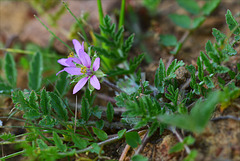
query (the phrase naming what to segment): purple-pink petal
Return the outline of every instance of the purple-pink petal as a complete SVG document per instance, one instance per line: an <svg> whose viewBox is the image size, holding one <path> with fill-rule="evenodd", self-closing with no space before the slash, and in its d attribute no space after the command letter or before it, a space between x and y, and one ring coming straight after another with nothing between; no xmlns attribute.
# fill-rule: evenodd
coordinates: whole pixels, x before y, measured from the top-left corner
<svg viewBox="0 0 240 161"><path fill-rule="evenodd" d="M86 78L82 78L75 86L73 90L73 94L77 93L86 83L88 79L88 77L84 77Z"/></svg>
<svg viewBox="0 0 240 161"><path fill-rule="evenodd" d="M78 56L79 56L79 51L82 47L79 41L75 39L73 39L72 42L74 46L74 48Z"/></svg>
<svg viewBox="0 0 240 161"><path fill-rule="evenodd" d="M86 52L83 51L79 51L79 59L81 60L82 64L88 68L90 68L91 64L91 60L89 56Z"/></svg>
<svg viewBox="0 0 240 161"><path fill-rule="evenodd" d="M76 64L81 64L81 61L77 58L68 58L66 61L66 62L69 66L73 67L77 66L72 62L78 63Z"/></svg>
<svg viewBox="0 0 240 161"><path fill-rule="evenodd" d="M95 75L93 75L90 79L90 83L95 89L100 90L100 85L99 81Z"/></svg>
<svg viewBox="0 0 240 161"><path fill-rule="evenodd" d="M65 69L61 70L56 74L56 76L62 72L66 70L63 70Z"/></svg>
<svg viewBox="0 0 240 161"><path fill-rule="evenodd" d="M74 67L68 67L64 68L64 70L65 71L70 74L73 75L82 75L81 70L80 68Z"/></svg>
<svg viewBox="0 0 240 161"><path fill-rule="evenodd" d="M99 69L100 65L100 58L96 58L93 64L93 71L97 71Z"/></svg>
<svg viewBox="0 0 240 161"><path fill-rule="evenodd" d="M68 66L70 65L66 62L67 60L67 58L61 58L63 59L59 59L57 62L62 65L64 66Z"/></svg>

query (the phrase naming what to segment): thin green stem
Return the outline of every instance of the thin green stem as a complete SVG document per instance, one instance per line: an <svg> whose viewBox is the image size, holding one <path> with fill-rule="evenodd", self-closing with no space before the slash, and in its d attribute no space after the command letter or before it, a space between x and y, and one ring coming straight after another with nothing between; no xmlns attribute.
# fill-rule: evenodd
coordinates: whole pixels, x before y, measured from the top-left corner
<svg viewBox="0 0 240 161"><path fill-rule="evenodd" d="M5 156L0 158L0 160L5 160L22 154L26 151L24 150L18 152Z"/></svg>
<svg viewBox="0 0 240 161"><path fill-rule="evenodd" d="M72 12L69 8L65 2L62 2L64 6L68 11L74 18L77 22L81 30L81 33L83 33L84 41L88 42L87 34L86 33L84 29L82 24L81 23L77 18Z"/></svg>
<svg viewBox="0 0 240 161"><path fill-rule="evenodd" d="M97 0L98 9L99 17L99 21L100 25L103 25L103 22L104 16L102 7L101 0Z"/></svg>
<svg viewBox="0 0 240 161"><path fill-rule="evenodd" d="M66 46L69 50L73 51L73 49L63 41L50 30L36 15L33 16L47 29L47 31L51 33L52 35L53 36Z"/></svg>
<svg viewBox="0 0 240 161"><path fill-rule="evenodd" d="M121 7L120 16L119 20L119 24L118 28L122 27L124 24L125 8L125 2L127 1L123 0L122 0Z"/></svg>

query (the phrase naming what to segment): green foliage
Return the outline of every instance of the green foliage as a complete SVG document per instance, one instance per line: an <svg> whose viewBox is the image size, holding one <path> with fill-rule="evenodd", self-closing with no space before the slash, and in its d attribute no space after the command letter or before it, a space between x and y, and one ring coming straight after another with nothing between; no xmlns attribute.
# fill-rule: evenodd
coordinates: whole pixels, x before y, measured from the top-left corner
<svg viewBox="0 0 240 161"><path fill-rule="evenodd" d="M3 82L0 82L0 94L4 94L11 95L12 90L13 91L12 87Z"/></svg>
<svg viewBox="0 0 240 161"><path fill-rule="evenodd" d="M125 129L118 131L118 136L120 140L124 135L126 133L126 129Z"/></svg>
<svg viewBox="0 0 240 161"><path fill-rule="evenodd" d="M133 161L148 161L148 158L138 154L139 155L135 155L130 159Z"/></svg>
<svg viewBox="0 0 240 161"><path fill-rule="evenodd" d="M170 18L172 22L181 27L186 29L190 29L191 22L191 18L190 20L189 16L185 15L174 14L170 14L169 17Z"/></svg>
<svg viewBox="0 0 240 161"><path fill-rule="evenodd" d="M75 146L80 149L84 149L85 148L89 145L88 141L77 136L73 134L71 135L72 139L73 143L74 141L74 146Z"/></svg>
<svg viewBox="0 0 240 161"><path fill-rule="evenodd" d="M36 53L33 57L30 65L29 80L29 88L33 90L39 90L41 88L42 74L43 66L43 62L41 53L37 52Z"/></svg>
<svg viewBox="0 0 240 161"><path fill-rule="evenodd" d="M177 0L177 2L179 5L180 6L189 12L193 14L198 14L200 12L200 8L195 0Z"/></svg>
<svg viewBox="0 0 240 161"><path fill-rule="evenodd" d="M66 72L62 72L64 73L61 73L59 78L56 82L55 89L54 91L61 96L64 96L67 92L69 88L69 84L70 82L68 78L67 79L68 74Z"/></svg>
<svg viewBox="0 0 240 161"><path fill-rule="evenodd" d="M160 44L166 46L173 46L177 45L177 40L175 36L173 35L160 35Z"/></svg>
<svg viewBox="0 0 240 161"><path fill-rule="evenodd" d="M11 54L7 53L5 56L5 63L4 68L6 77L8 82L10 86L14 88L15 86L16 88L17 72L15 62L13 56Z"/></svg>
<svg viewBox="0 0 240 161"><path fill-rule="evenodd" d="M231 11L229 10L227 10L226 19L226 21L231 32L232 32L237 35L239 35L240 33L240 27L238 23L234 18L232 15Z"/></svg>
<svg viewBox="0 0 240 161"><path fill-rule="evenodd" d="M92 127L94 134L102 141L106 140L108 137L108 136L103 130L93 127Z"/></svg>
<svg viewBox="0 0 240 161"><path fill-rule="evenodd" d="M128 145L129 145L133 148L135 148L139 145L141 144L141 139L139 135L136 131L132 131L134 132L129 132L125 134L126 141Z"/></svg>
<svg viewBox="0 0 240 161"><path fill-rule="evenodd" d="M151 11L155 11L160 3L161 3L161 0L143 0L143 2L142 2L144 6L146 6L147 9L151 12Z"/></svg>
<svg viewBox="0 0 240 161"><path fill-rule="evenodd" d="M112 122L114 115L114 111L113 107L111 103L108 103L107 108L106 115L107 113L107 118L109 122Z"/></svg>
<svg viewBox="0 0 240 161"><path fill-rule="evenodd" d="M81 112L82 114L83 120L87 122L90 116L90 113L89 104L86 98L83 97L82 100L81 106L82 104Z"/></svg>
<svg viewBox="0 0 240 161"><path fill-rule="evenodd" d="M218 6L221 1L222 0L208 0L210 1L206 1L206 2L202 8L201 9L205 16L206 15L207 16L211 14L216 7Z"/></svg>
<svg viewBox="0 0 240 161"><path fill-rule="evenodd" d="M184 150L184 145L192 145L195 141L195 139L193 137L189 136L188 136L184 138L183 142L180 142L175 145L172 147L171 148L169 151L169 154L177 152Z"/></svg>
<svg viewBox="0 0 240 161"><path fill-rule="evenodd" d="M14 135L10 133L2 133L0 136L1 139L5 141L13 142L15 139L15 135Z"/></svg>
<svg viewBox="0 0 240 161"><path fill-rule="evenodd" d="M68 149L67 148L66 144L63 144L63 142L56 132L53 132L53 139L55 144L59 151L64 152Z"/></svg>

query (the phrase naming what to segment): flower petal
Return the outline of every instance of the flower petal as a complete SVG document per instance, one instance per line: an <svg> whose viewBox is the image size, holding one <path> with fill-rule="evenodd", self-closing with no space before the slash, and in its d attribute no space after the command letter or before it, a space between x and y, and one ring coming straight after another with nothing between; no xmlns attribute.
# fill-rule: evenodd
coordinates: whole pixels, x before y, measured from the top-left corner
<svg viewBox="0 0 240 161"><path fill-rule="evenodd" d="M66 62L67 60L67 58L61 58L63 59L59 59L57 62L62 65L64 66L68 66L70 65Z"/></svg>
<svg viewBox="0 0 240 161"><path fill-rule="evenodd" d="M84 77L86 78L82 78L75 86L73 90L73 94L77 93L86 83L88 79L88 77Z"/></svg>
<svg viewBox="0 0 240 161"><path fill-rule="evenodd" d="M100 85L99 81L95 75L93 75L90 79L90 83L95 89L100 90Z"/></svg>
<svg viewBox="0 0 240 161"><path fill-rule="evenodd" d="M79 59L81 60L82 64L88 68L90 68L91 64L91 60L89 56L86 52L82 51L79 50Z"/></svg>
<svg viewBox="0 0 240 161"><path fill-rule="evenodd" d="M63 70L65 69L61 70L56 74L56 76L62 72L66 70Z"/></svg>
<svg viewBox="0 0 240 161"><path fill-rule="evenodd" d="M96 58L93 64L93 71L97 71L99 69L100 65L100 58Z"/></svg>
<svg viewBox="0 0 240 161"><path fill-rule="evenodd" d="M79 56L79 50L83 48L82 47L79 41L75 39L73 39L72 42L74 46L74 48L78 56Z"/></svg>
<svg viewBox="0 0 240 161"><path fill-rule="evenodd" d="M70 74L73 75L82 75L81 70L80 68L74 67L68 67L64 68L64 70L65 71Z"/></svg>
<svg viewBox="0 0 240 161"><path fill-rule="evenodd" d="M81 64L81 61L77 58L68 58L66 61L67 64L71 67L76 67L76 64L75 66L74 62L78 64Z"/></svg>

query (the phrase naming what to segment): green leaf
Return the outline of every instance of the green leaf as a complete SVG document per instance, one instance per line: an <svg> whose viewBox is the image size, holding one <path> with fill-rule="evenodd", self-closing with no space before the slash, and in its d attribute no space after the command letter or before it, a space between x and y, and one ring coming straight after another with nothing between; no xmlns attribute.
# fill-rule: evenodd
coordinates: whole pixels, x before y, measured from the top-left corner
<svg viewBox="0 0 240 161"><path fill-rule="evenodd" d="M89 104L86 98L84 96L82 99L81 106L82 104L81 112L83 120L87 122L90 116Z"/></svg>
<svg viewBox="0 0 240 161"><path fill-rule="evenodd" d="M177 40L175 36L173 35L160 35L160 44L166 46L173 46L177 45Z"/></svg>
<svg viewBox="0 0 240 161"><path fill-rule="evenodd" d="M203 69L203 63L201 57L198 57L197 61L198 71L198 76L200 81L203 81L204 74Z"/></svg>
<svg viewBox="0 0 240 161"><path fill-rule="evenodd" d="M114 115L114 110L112 104L109 102L107 106L107 111L106 112L108 121L111 122L112 122Z"/></svg>
<svg viewBox="0 0 240 161"><path fill-rule="evenodd" d="M222 94L218 91L211 93L206 99L204 102L200 101L193 107L190 113L191 114L173 114L171 115L167 114L158 116L158 120L163 123L167 123L165 124L176 126L176 127L195 132L199 133L203 131L209 120L216 106L219 102Z"/></svg>
<svg viewBox="0 0 240 161"><path fill-rule="evenodd" d="M128 40L125 40L124 44L122 49L124 53L127 53L130 49L131 48L134 41L134 38L135 34L130 35L127 39Z"/></svg>
<svg viewBox="0 0 240 161"><path fill-rule="evenodd" d="M40 106L42 111L44 115L49 115L50 113L50 99L51 99L49 95L48 94L45 89L42 89L41 94Z"/></svg>
<svg viewBox="0 0 240 161"><path fill-rule="evenodd" d="M149 137L152 136L159 126L159 122L157 121L155 121L155 123L154 121L149 129L148 137L149 135Z"/></svg>
<svg viewBox="0 0 240 161"><path fill-rule="evenodd" d="M195 29L199 27L205 20L206 18L203 16L199 16L201 17L194 18L191 25L191 29Z"/></svg>
<svg viewBox="0 0 240 161"><path fill-rule="evenodd" d="M12 87L2 82L0 82L0 94L4 94L11 95L12 90L13 91Z"/></svg>
<svg viewBox="0 0 240 161"><path fill-rule="evenodd" d="M45 150L49 147L48 146L42 139L37 139L36 141L38 145L41 150Z"/></svg>
<svg viewBox="0 0 240 161"><path fill-rule="evenodd" d="M215 28L212 29L213 32L212 33L216 40L220 45L223 44L225 39L226 39L226 35L222 33L218 30Z"/></svg>
<svg viewBox="0 0 240 161"><path fill-rule="evenodd" d="M126 132L126 129L125 129L118 131L118 138L121 139Z"/></svg>
<svg viewBox="0 0 240 161"><path fill-rule="evenodd" d="M68 78L67 79L68 73L66 72L62 72L60 75L60 76L56 82L55 88L54 92L57 93L59 93L60 96L64 96L67 92L67 91L69 88L69 84L70 82Z"/></svg>
<svg viewBox="0 0 240 161"><path fill-rule="evenodd" d="M190 20L189 16L185 15L174 14L170 14L169 17L170 18L172 22L181 27L186 29L190 29L191 19Z"/></svg>
<svg viewBox="0 0 240 161"><path fill-rule="evenodd" d="M205 76L207 77L204 77L204 82L207 86L209 88L214 88L215 86L212 80L209 76Z"/></svg>
<svg viewBox="0 0 240 161"><path fill-rule="evenodd" d="M230 56L233 56L237 54L237 51L234 49L233 48L229 43L227 43L222 51L224 55L225 54L226 54Z"/></svg>
<svg viewBox="0 0 240 161"><path fill-rule="evenodd" d="M32 57L32 60L30 66L29 79L29 83L28 85L30 89L35 90L39 90L41 86L42 76L43 64L42 60L42 56L39 52L35 52L37 53Z"/></svg>
<svg viewBox="0 0 240 161"><path fill-rule="evenodd" d="M88 150L92 153L100 154L100 153L102 150L102 148L96 143L94 143L91 145L92 149Z"/></svg>
<svg viewBox="0 0 240 161"><path fill-rule="evenodd" d="M230 71L231 70L227 67L222 66L218 66L216 67L215 68L215 72L218 73L226 73Z"/></svg>
<svg viewBox="0 0 240 161"><path fill-rule="evenodd" d="M131 161L148 161L148 158L143 156L139 154L138 155L134 155L131 159Z"/></svg>
<svg viewBox="0 0 240 161"><path fill-rule="evenodd" d="M181 142L178 143L172 147L171 148L169 151L169 154L172 154L173 153L182 151L184 148L184 144Z"/></svg>
<svg viewBox="0 0 240 161"><path fill-rule="evenodd" d="M197 156L197 152L198 154L197 150L191 150L190 154L187 155L187 157L185 157L183 161L195 161L195 160Z"/></svg>
<svg viewBox="0 0 240 161"><path fill-rule="evenodd" d="M234 34L239 35L240 33L240 27L238 23L234 18L232 15L231 11L229 10L227 10L227 14L225 15L226 17L226 21L231 32L232 31Z"/></svg>
<svg viewBox="0 0 240 161"><path fill-rule="evenodd" d="M182 61L178 61L177 63L177 59L173 60L172 62L169 66L167 70L167 76L168 76L173 73L180 67L184 65L184 62Z"/></svg>
<svg viewBox="0 0 240 161"><path fill-rule="evenodd" d="M94 134L102 141L106 140L108 137L107 132L106 134L103 130L93 127L92 127Z"/></svg>
<svg viewBox="0 0 240 161"><path fill-rule="evenodd" d="M96 121L96 126L98 129L102 129L104 126L104 121L102 120L98 120L100 121Z"/></svg>
<svg viewBox="0 0 240 161"><path fill-rule="evenodd" d="M166 76L166 72L164 63L163 62L161 58L160 60L159 67L156 72L155 76L155 80L154 80L156 88L157 87L158 89L158 87L162 87L163 86L163 82Z"/></svg>
<svg viewBox="0 0 240 161"><path fill-rule="evenodd" d="M89 144L87 140L83 139L82 138L77 136L74 134L70 135L72 136L72 140L74 143L74 145L80 149L82 149L86 148Z"/></svg>
<svg viewBox="0 0 240 161"><path fill-rule="evenodd" d="M192 145L195 141L195 140L192 136L188 136L184 138L183 143L188 145Z"/></svg>
<svg viewBox="0 0 240 161"><path fill-rule="evenodd" d="M7 133L5 132L1 134L0 137L2 139L5 141L13 142L15 140L16 136L10 133L11 132Z"/></svg>
<svg viewBox="0 0 240 161"><path fill-rule="evenodd" d="M132 131L134 132L129 132L125 134L127 144L131 146L132 148L136 148L137 146L141 144L141 139L139 135L136 131Z"/></svg>
<svg viewBox="0 0 240 161"><path fill-rule="evenodd" d="M211 41L209 40L206 44L205 49L207 54L215 63L220 64L220 62L221 62L219 57L218 54L218 53L214 47Z"/></svg>
<svg viewBox="0 0 240 161"><path fill-rule="evenodd" d="M49 95L51 98L51 106L55 111L59 119L62 120L67 121L68 119L68 114L66 109L64 105L63 104L62 100L54 93L49 93Z"/></svg>
<svg viewBox="0 0 240 161"><path fill-rule="evenodd" d="M15 62L13 56L11 54L7 53L5 56L5 60L4 67L6 77L8 82L13 88L17 86L16 85L17 74Z"/></svg>
<svg viewBox="0 0 240 161"><path fill-rule="evenodd" d="M207 16L211 14L219 4L220 4L221 0L210 0L206 1L206 2L202 8L203 9L201 9L205 16L206 15Z"/></svg>
<svg viewBox="0 0 240 161"><path fill-rule="evenodd" d="M194 0L177 0L177 2L179 5L180 6L189 12L193 14L198 14L200 10L200 9L196 1Z"/></svg>
<svg viewBox="0 0 240 161"><path fill-rule="evenodd" d="M63 142L56 132L53 132L53 138L54 142L57 147L61 152L65 152L67 149L67 148L66 144L63 144Z"/></svg>
<svg viewBox="0 0 240 161"><path fill-rule="evenodd" d="M202 52L200 52L200 55L203 62L206 67L206 68L209 73L213 73L213 67L210 61L206 55Z"/></svg>

